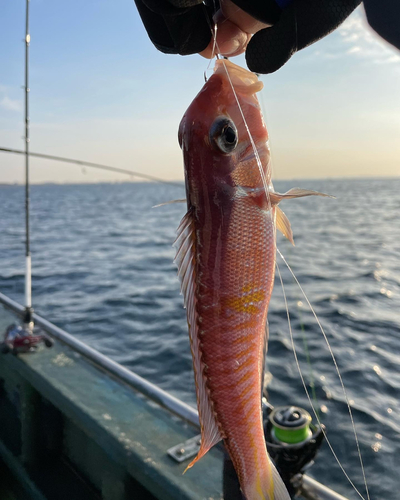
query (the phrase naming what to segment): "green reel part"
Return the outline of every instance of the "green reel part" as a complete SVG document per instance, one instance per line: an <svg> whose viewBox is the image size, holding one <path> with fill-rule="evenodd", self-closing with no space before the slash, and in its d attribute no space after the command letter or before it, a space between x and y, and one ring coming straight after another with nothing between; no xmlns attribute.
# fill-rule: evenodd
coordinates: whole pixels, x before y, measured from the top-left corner
<svg viewBox="0 0 400 500"><path fill-rule="evenodd" d="M310 414L305 410L299 407L291 406L282 406L274 409L270 414L269 419L272 425L272 437L278 442L292 445L301 443L308 440L312 436L312 432L310 426L312 419Z"/></svg>

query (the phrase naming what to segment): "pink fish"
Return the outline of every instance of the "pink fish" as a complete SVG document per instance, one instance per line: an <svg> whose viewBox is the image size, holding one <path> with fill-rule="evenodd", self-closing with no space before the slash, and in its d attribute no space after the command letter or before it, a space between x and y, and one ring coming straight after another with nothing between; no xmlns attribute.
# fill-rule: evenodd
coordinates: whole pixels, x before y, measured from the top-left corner
<svg viewBox="0 0 400 500"><path fill-rule="evenodd" d="M180 124L179 139L184 158L188 210L178 229L176 258L188 320L202 438L200 451L190 467L214 445L223 439L238 475L242 491L247 500L289 500L288 493L266 450L263 428L261 406L262 378L267 339L265 334L268 307L274 283L276 250L276 226L293 242L290 223L277 205L283 198L295 198L319 193L294 188L285 194L274 193L271 181L270 156L267 131L255 93L261 90L263 85L254 74L228 61L217 60L214 72L187 110ZM256 155L232 88L232 83L257 150ZM260 174L259 164L263 172L264 182Z"/></svg>

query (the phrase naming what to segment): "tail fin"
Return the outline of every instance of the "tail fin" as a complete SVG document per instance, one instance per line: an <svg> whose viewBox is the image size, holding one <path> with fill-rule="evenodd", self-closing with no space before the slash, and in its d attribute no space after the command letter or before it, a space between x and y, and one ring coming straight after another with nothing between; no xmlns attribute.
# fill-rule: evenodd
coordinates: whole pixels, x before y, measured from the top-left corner
<svg viewBox="0 0 400 500"><path fill-rule="evenodd" d="M273 481L273 500L291 500L289 494L285 485L283 481L271 459L270 459Z"/></svg>
<svg viewBox="0 0 400 500"><path fill-rule="evenodd" d="M266 468L261 473L255 475L250 483L245 484L241 484L243 493L246 500L291 500L291 499L284 483L268 454L268 463Z"/></svg>

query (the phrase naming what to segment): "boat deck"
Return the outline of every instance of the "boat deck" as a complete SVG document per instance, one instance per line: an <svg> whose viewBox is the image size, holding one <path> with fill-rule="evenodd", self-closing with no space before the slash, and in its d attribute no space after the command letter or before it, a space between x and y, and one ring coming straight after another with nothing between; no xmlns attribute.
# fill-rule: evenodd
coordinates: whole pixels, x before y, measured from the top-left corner
<svg viewBox="0 0 400 500"><path fill-rule="evenodd" d="M17 479L18 488L13 481L2 482L2 499L27 499L88 500L95 499L116 500L153 498L170 500L191 499L219 499L222 495L222 449L215 448L192 469L182 476L187 463L178 464L167 455L167 449L194 436L197 431L131 388L117 380L66 345L57 342L49 349L41 346L35 354L0 355L0 456ZM15 315L0 305L0 332L17 320ZM0 467L0 475L7 475L7 471ZM25 496L21 496L20 488L24 488Z"/></svg>
<svg viewBox="0 0 400 500"><path fill-rule="evenodd" d="M197 411L106 357L36 314L34 321L56 340L52 349L42 346L33 354L0 354L0 500L222 500L223 464L224 453L222 446L216 446L183 476L189 458L179 464L168 455L168 450L193 438L199 432ZM312 500L342 500L346 499L304 474L300 498ZM0 292L0 340L8 325L19 322L24 308Z"/></svg>

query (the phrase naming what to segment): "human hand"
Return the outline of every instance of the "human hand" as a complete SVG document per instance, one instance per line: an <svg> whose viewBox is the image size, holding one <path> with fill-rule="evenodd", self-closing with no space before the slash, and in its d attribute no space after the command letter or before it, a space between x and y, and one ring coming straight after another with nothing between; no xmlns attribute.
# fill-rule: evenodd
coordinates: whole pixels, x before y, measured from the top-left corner
<svg viewBox="0 0 400 500"><path fill-rule="evenodd" d="M234 56L246 51L246 61L250 70L259 73L270 73L274 72L284 65L295 52L311 44L325 36L338 27L362 1L360 0L293 0L280 0L280 4L288 4L282 11L274 0L221 0L221 8L214 18L217 24L216 44L221 55ZM212 57L212 52L214 41L212 39L206 49L199 53L205 57ZM252 14L245 12L242 7Z"/></svg>
<svg viewBox="0 0 400 500"><path fill-rule="evenodd" d="M208 58L212 57L214 42L211 35L211 27L216 20L217 25L217 50L221 55L234 56L246 51L246 61L250 70L259 73L271 73L283 66L294 53L322 38L338 27L362 1L360 0L220 0L221 8L215 13L212 6L219 0L208 0L205 6L201 0L135 0L142 19L150 38L156 47L163 52L185 55L192 54L197 52ZM368 20L372 27L384 38L394 45L400 48L400 0L364 0Z"/></svg>

